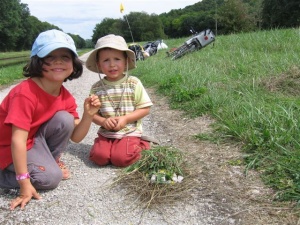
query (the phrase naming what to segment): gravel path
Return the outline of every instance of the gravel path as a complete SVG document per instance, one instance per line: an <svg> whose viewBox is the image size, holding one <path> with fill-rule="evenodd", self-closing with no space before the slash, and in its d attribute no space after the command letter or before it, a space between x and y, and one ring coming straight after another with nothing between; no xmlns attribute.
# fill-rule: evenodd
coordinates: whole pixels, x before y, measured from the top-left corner
<svg viewBox="0 0 300 225"><path fill-rule="evenodd" d="M191 225L202 224L243 224L230 217L226 209L217 205L212 201L210 196L204 197L197 194L191 198L188 202L178 202L171 206L162 206L161 210L145 210L131 198L127 197L125 189L120 187L111 189L109 185L117 175L119 169L111 166L103 167L96 166L88 160L89 150L96 135L97 127L93 125L85 139L80 144L70 144L66 153L63 159L69 167L72 174L71 179L61 182L58 188L48 191L41 192L42 200L32 200L22 212L19 208L13 211L9 211L9 203L14 196L3 194L0 195L0 224L4 225L11 224L49 225L88 224L112 225L123 224L131 225L140 224L146 225L183 224ZM88 96L90 87L94 82L98 80L98 75L85 69L83 76L79 79L67 82L65 86L76 97L80 115L82 114L84 97ZM173 139L170 137L168 129L165 124L159 125L155 119L161 112L158 105L153 105L153 114L144 119L144 127L147 134L157 138L163 144L172 144ZM1 101L10 89L10 88L0 90L0 99ZM87 54L81 57L85 61ZM153 91L149 96L154 95Z"/></svg>

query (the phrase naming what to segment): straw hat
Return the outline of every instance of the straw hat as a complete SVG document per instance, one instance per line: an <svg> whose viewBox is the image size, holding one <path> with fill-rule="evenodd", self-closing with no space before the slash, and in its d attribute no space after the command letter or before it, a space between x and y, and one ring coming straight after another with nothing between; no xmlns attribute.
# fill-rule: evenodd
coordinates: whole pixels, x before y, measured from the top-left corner
<svg viewBox="0 0 300 225"><path fill-rule="evenodd" d="M97 68L97 58L96 60L97 53L99 49L108 48L117 49L115 50L125 51L128 57L128 70L133 69L136 67L136 62L135 53L131 50L128 47L123 37L117 35L111 34L99 38L95 46L95 48L90 54L85 63L86 67L91 71L98 73L102 73L101 68Z"/></svg>

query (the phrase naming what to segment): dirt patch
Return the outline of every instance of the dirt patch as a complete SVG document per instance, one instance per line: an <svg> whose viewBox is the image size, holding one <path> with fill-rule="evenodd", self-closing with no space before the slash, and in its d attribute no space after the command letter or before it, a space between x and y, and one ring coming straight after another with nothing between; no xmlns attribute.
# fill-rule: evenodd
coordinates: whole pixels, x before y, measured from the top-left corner
<svg viewBox="0 0 300 225"><path fill-rule="evenodd" d="M286 95L291 96L299 96L300 94L300 68L296 66L294 66L284 73L280 74L277 76L273 76L266 79L262 81L262 84L268 91L273 92L279 92Z"/></svg>

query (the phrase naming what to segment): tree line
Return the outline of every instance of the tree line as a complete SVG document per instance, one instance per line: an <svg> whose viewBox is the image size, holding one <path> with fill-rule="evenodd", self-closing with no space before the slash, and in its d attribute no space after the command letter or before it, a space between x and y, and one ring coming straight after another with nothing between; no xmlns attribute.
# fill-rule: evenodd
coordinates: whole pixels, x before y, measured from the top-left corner
<svg viewBox="0 0 300 225"><path fill-rule="evenodd" d="M0 52L13 51L30 50L35 39L41 31L45 31L50 29L54 29L63 30L58 27L54 25L47 22L43 22L39 20L35 17L31 15L27 4L21 3L20 0L1 0L0 9ZM79 35L69 34L74 40L76 44L77 48L82 48L86 46L86 41L81 37Z"/></svg>
<svg viewBox="0 0 300 225"><path fill-rule="evenodd" d="M100 23L96 25L92 39L93 43L101 36L108 33L116 33L125 37L126 41L132 41L134 36L134 41L148 41L157 39L185 37L191 35L191 28L199 32L208 28L212 29L216 35L225 35L233 33L248 32L265 29L274 29L298 27L300 24L300 0L202 0L195 4L188 6L183 9L174 9L167 13L163 13L159 15L152 14L132 12L120 19L116 20L107 18ZM131 35L129 28L129 24L133 34Z"/></svg>
<svg viewBox="0 0 300 225"><path fill-rule="evenodd" d="M300 22L300 4L299 0L203 0L182 9L174 9L167 13L158 14L149 14L145 12L131 12L120 19L106 18L96 24L93 33L91 40L85 40L78 35L70 34L73 38L76 44L77 48L93 47L99 37L103 36L110 33L121 35L125 38L127 42L135 42L148 41L160 39L185 37L191 35L190 30L200 31L209 28L217 35L224 35L241 32L250 32L263 29L275 29L298 27ZM21 3L20 0L2 0L0 7L0 51L12 51L29 50L36 36L41 32L50 29L61 29L55 25L40 21L35 17L31 15L27 4Z"/></svg>

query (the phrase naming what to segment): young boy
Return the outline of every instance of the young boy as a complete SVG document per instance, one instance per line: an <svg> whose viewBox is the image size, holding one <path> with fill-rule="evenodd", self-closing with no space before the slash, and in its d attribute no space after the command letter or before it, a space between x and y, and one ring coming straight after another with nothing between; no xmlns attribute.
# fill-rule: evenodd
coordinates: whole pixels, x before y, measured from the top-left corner
<svg viewBox="0 0 300 225"><path fill-rule="evenodd" d="M134 163L140 158L142 150L150 149L150 143L142 139L142 126L141 119L149 114L152 103L140 80L136 77L128 75L128 70L135 68L135 53L129 49L123 37L111 34L98 39L95 48L89 56L86 62L86 67L90 70L99 74L100 80L91 86L91 94L98 95L101 103L101 107L98 114L94 115L93 122L100 126L98 132L98 136L95 140L90 152L90 160L101 166L109 164L119 167L125 167Z"/></svg>

